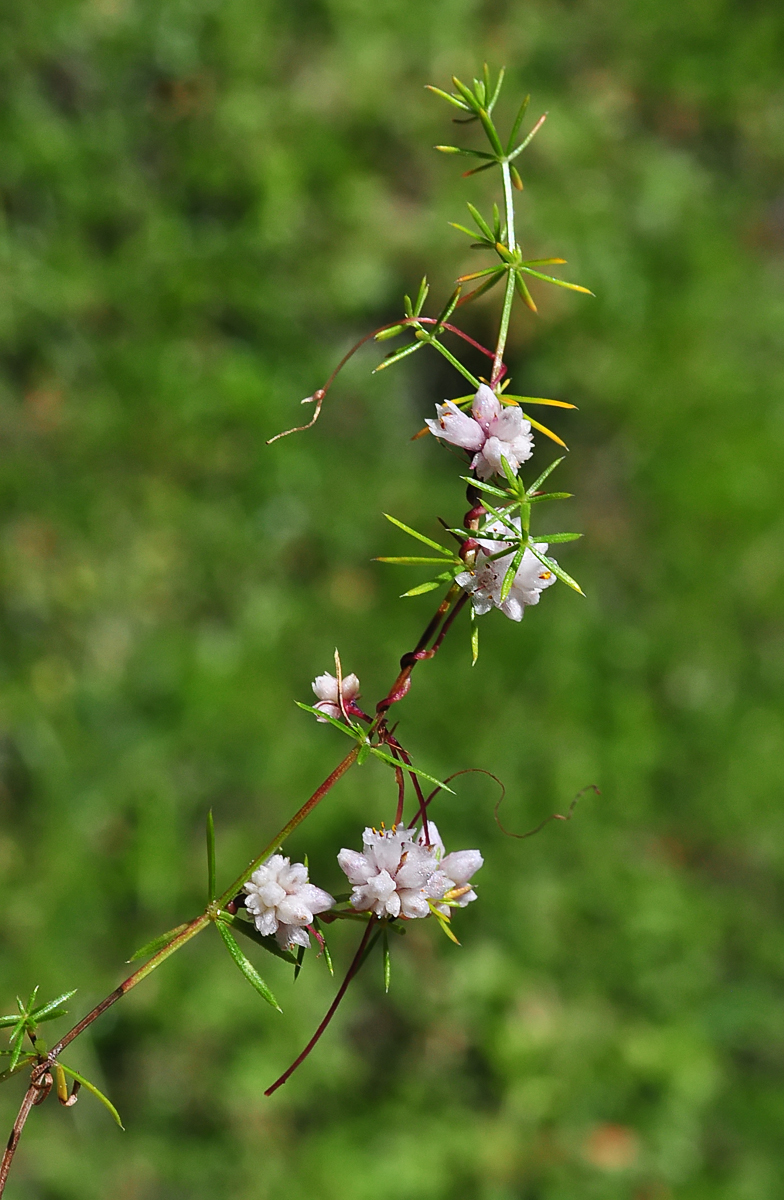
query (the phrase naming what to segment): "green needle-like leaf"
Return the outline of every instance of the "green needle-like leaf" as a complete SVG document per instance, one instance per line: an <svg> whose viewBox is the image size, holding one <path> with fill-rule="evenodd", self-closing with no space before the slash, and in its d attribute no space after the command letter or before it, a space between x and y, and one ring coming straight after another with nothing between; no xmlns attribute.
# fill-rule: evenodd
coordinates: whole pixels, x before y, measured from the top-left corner
<svg viewBox="0 0 784 1200"><path fill-rule="evenodd" d="M568 450L568 447L561 437L547 427L533 418L525 411L523 416L528 420L531 425L542 433L555 443Z"/></svg>
<svg viewBox="0 0 784 1200"><path fill-rule="evenodd" d="M373 374L377 373L393 365L402 359L414 353L428 343L421 341L415 341L386 358L373 370Z"/></svg>
<svg viewBox="0 0 784 1200"><path fill-rule="evenodd" d="M343 722L332 717L323 711L299 701L295 701L296 705L305 711L309 712L324 722L331 724L342 732L347 734L355 740L360 740L364 739L364 731L353 725L347 725Z"/></svg>
<svg viewBox="0 0 784 1200"><path fill-rule="evenodd" d="M547 117L547 112L540 117L522 143L513 151L508 154L508 158L510 162L520 155L530 143L544 123Z"/></svg>
<svg viewBox="0 0 784 1200"><path fill-rule="evenodd" d="M295 960L294 977L293 976L295 982L299 975L304 960L305 952L305 946L298 946Z"/></svg>
<svg viewBox="0 0 784 1200"><path fill-rule="evenodd" d="M401 594L400 598L412 598L436 589L444 582L448 581L453 577L449 574L442 574L433 580L427 581Z"/></svg>
<svg viewBox="0 0 784 1200"><path fill-rule="evenodd" d="M80 1083L80 1085L93 1094L109 1111L116 1122L120 1129L124 1129L119 1113L112 1103L95 1085L73 1069L67 1066L63 1063L59 1061L59 1065L64 1072Z"/></svg>
<svg viewBox="0 0 784 1200"><path fill-rule="evenodd" d="M536 541L545 542L549 545L554 544L565 543L577 540L583 536L581 533L563 532L565 533L538 533L536 536Z"/></svg>
<svg viewBox="0 0 784 1200"><path fill-rule="evenodd" d="M266 937L260 934L253 923L236 915L221 910L218 920L231 926L234 931L241 934L269 953L292 965L297 961L289 951L282 949L274 936Z"/></svg>
<svg viewBox="0 0 784 1200"><path fill-rule="evenodd" d="M26 1030L23 1024L16 1029L11 1038L10 1044L11 1058L9 1069L12 1072L18 1063L22 1053L24 1038Z"/></svg>
<svg viewBox="0 0 784 1200"><path fill-rule="evenodd" d="M401 761L382 751L379 747L374 746L369 748L371 754L392 766L414 774L436 785L449 793L454 794L454 791L445 784L422 770L411 765L402 763Z"/></svg>
<svg viewBox="0 0 784 1200"><path fill-rule="evenodd" d="M19 1020L19 1013L11 1014L0 1017L0 1028L5 1028L16 1024Z"/></svg>
<svg viewBox="0 0 784 1200"><path fill-rule="evenodd" d="M126 961L129 963L152 954L165 946L179 934L187 928L187 923L182 923L176 927L157 937L144 945L140 948Z"/></svg>
<svg viewBox="0 0 784 1200"><path fill-rule="evenodd" d="M478 660L479 652L479 628L477 622L475 610L472 607L471 616L472 627L471 632L472 666L475 666Z"/></svg>
<svg viewBox="0 0 784 1200"><path fill-rule="evenodd" d="M21 1057L13 1068L9 1067L0 1073L0 1083L4 1082L15 1074L25 1069L30 1064L34 1062L37 1056L33 1054L26 1054Z"/></svg>
<svg viewBox="0 0 784 1200"><path fill-rule="evenodd" d="M444 145L435 145L433 148L443 153L475 157L496 162L496 157L488 153L468 148L462 148Z"/></svg>
<svg viewBox="0 0 784 1200"><path fill-rule="evenodd" d="M436 563L443 564L444 558L412 557L394 557L384 556L374 558L372 561L401 565L432 564Z"/></svg>
<svg viewBox="0 0 784 1200"><path fill-rule="evenodd" d="M519 109L508 140L506 151L508 155L511 151L526 113L530 100L530 93L523 100Z"/></svg>
<svg viewBox="0 0 784 1200"><path fill-rule="evenodd" d="M429 90L451 104L465 111L471 111L470 106L458 98L432 85L425 85L426 90Z"/></svg>
<svg viewBox="0 0 784 1200"><path fill-rule="evenodd" d="M425 544L438 551L449 558L453 557L451 551L427 536L418 532L397 519L388 514L384 513L384 517L393 524L416 539Z"/></svg>
<svg viewBox="0 0 784 1200"><path fill-rule="evenodd" d="M521 266L517 269L541 280L549 282L558 286L593 296L595 294L585 287L538 272L526 266Z"/></svg>
<svg viewBox="0 0 784 1200"><path fill-rule="evenodd" d="M515 271L515 283L519 296L530 310L535 313L538 311L535 303L519 271Z"/></svg>
<svg viewBox="0 0 784 1200"><path fill-rule="evenodd" d="M529 547L534 555L550 570L562 581L581 595L585 595L578 583L552 559L542 554L536 549L534 544L530 544Z"/></svg>
<svg viewBox="0 0 784 1200"><path fill-rule="evenodd" d="M576 409L577 405L561 401L547 398L520 396L506 393L499 397L503 403L510 402L520 404L531 404L551 406L567 409Z"/></svg>
<svg viewBox="0 0 784 1200"><path fill-rule="evenodd" d="M481 491L503 498L508 498L509 493L494 486L474 478L466 476L461 476L460 479Z"/></svg>
<svg viewBox="0 0 784 1200"><path fill-rule="evenodd" d="M208 811L206 822L206 839L208 874L208 899L211 903L216 897L216 872L215 849L215 837L213 813L211 807Z"/></svg>
<svg viewBox="0 0 784 1200"><path fill-rule="evenodd" d="M274 996L253 965L243 953L227 925L218 919L215 923L222 938L232 958L242 973L260 995L274 1008L281 1012L283 1012Z"/></svg>
<svg viewBox="0 0 784 1200"><path fill-rule="evenodd" d="M501 603L505 602L511 590L515 577L520 566L526 549L525 544L521 544L504 576L500 596Z"/></svg>
<svg viewBox="0 0 784 1200"><path fill-rule="evenodd" d="M427 281L427 277L423 276L418 293L415 306L414 307L414 315L419 317L429 292L429 285Z"/></svg>
<svg viewBox="0 0 784 1200"><path fill-rule="evenodd" d="M507 273L506 268L502 267L496 269L492 276L479 286L467 294L461 299L464 303L477 299L496 286Z"/></svg>
<svg viewBox="0 0 784 1200"><path fill-rule="evenodd" d="M387 929L385 927L383 935L383 957L385 993L389 992L391 980L391 959Z"/></svg>
<svg viewBox="0 0 784 1200"><path fill-rule="evenodd" d="M390 340L400 335L408 326L401 324L399 324L380 331L374 335L374 340L377 341Z"/></svg>
<svg viewBox="0 0 784 1200"><path fill-rule="evenodd" d="M60 1007L75 994L77 989L73 989L46 1003L39 1006L31 1011L30 1016L35 1022L41 1022L52 1019L56 1016L63 1015L67 1010Z"/></svg>
<svg viewBox="0 0 784 1200"><path fill-rule="evenodd" d="M505 75L505 68L501 68L498 77L495 89L491 98L487 106L488 113L491 113L499 96ZM489 73L488 71L487 88L489 93Z"/></svg>
<svg viewBox="0 0 784 1200"><path fill-rule="evenodd" d="M467 86L462 83L456 76L452 76L452 81L456 89L464 100L469 108L478 115L480 111L481 106L478 100Z"/></svg>
<svg viewBox="0 0 784 1200"><path fill-rule="evenodd" d="M563 492L554 492L550 493L546 493L537 496L535 495L529 497L529 503L537 503L548 500L557 500L571 498L573 497L573 493Z"/></svg>
<svg viewBox="0 0 784 1200"><path fill-rule="evenodd" d="M467 205L470 213L481 232L491 243L495 244L496 239L494 238L493 233L489 226L475 206L469 202Z"/></svg>
<svg viewBox="0 0 784 1200"><path fill-rule="evenodd" d="M539 475L535 481L527 490L528 497L533 493L538 491L549 476L557 467L563 461L565 456L561 456L555 460Z"/></svg>

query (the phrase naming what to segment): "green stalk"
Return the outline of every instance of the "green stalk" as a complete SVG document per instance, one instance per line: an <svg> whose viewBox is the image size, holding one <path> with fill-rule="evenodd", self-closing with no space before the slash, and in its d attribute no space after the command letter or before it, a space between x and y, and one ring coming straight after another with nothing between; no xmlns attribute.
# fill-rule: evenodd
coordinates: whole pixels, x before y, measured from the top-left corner
<svg viewBox="0 0 784 1200"><path fill-rule="evenodd" d="M234 898L253 873L259 868L274 851L309 814L337 781L356 761L360 747L356 745L321 785L282 829L215 902L217 908L222 908Z"/></svg>
<svg viewBox="0 0 784 1200"><path fill-rule="evenodd" d="M515 276L513 270L508 270L504 300L498 338L493 365L492 379L493 383L497 381L502 364L508 333L515 288ZM510 169L508 161L503 160L501 166L503 179L506 223L507 229L507 246L511 254L515 252L516 246L514 223L514 204Z"/></svg>
<svg viewBox="0 0 784 1200"><path fill-rule="evenodd" d="M440 352L472 385L477 390L479 386L479 382L467 368L454 356L435 338L428 338L430 344Z"/></svg>

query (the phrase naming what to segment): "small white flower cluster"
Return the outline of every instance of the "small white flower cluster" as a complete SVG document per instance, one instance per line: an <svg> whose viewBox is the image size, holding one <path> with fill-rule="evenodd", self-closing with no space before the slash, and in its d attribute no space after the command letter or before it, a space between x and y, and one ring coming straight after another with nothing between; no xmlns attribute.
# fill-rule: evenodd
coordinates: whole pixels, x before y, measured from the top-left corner
<svg viewBox="0 0 784 1200"><path fill-rule="evenodd" d="M480 480L489 480L493 474L502 473L502 456L516 473L521 464L529 459L533 451L533 441L530 424L518 406L503 406L489 386L481 384L474 398L470 417L451 401L436 405L437 419L430 419L425 422L436 437L475 453L471 465Z"/></svg>
<svg viewBox="0 0 784 1200"><path fill-rule="evenodd" d="M532 455L533 447L530 422L525 419L519 407L504 407L489 386L481 384L474 398L471 418L450 401L437 406L438 419L425 421L435 436L474 453L471 465L479 479L485 481L495 474L503 475L502 457L514 473ZM480 546L472 566L455 577L456 583L470 594L475 613L482 616L495 606L516 622L521 620L526 606L537 604L543 590L556 582L556 576L527 548L506 599L501 601L503 580L514 556L514 542L478 538ZM496 521L487 527L486 533L500 535L509 532L509 525ZM544 542L535 544L537 551L544 554L549 546ZM520 534L521 524L518 516L509 521ZM491 555L508 548L510 553L492 560Z"/></svg>
<svg viewBox="0 0 784 1200"><path fill-rule="evenodd" d="M338 681L336 677L327 672L317 677L312 684L312 689L317 698L317 702L313 707L323 712L328 716L338 720L342 718L338 692ZM357 698L360 690L360 684L358 678L355 674L350 674L342 679L342 695L344 708ZM328 723L322 718L316 718L321 723Z"/></svg>
<svg viewBox="0 0 784 1200"><path fill-rule="evenodd" d="M434 909L447 918L452 907L463 907L477 898L468 881L484 862L478 849L447 853L435 824L427 821L427 834L399 825L388 830L364 829L362 853L343 848L338 855L338 863L352 885L351 904L355 910L373 913L378 918L427 918ZM275 935L281 947L289 949L295 946L310 947L308 929L315 915L333 908L335 901L330 894L310 883L306 866L279 855L274 855L255 871L245 886L245 906L262 936Z"/></svg>
<svg viewBox="0 0 784 1200"><path fill-rule="evenodd" d="M427 821L427 835L399 825L389 830L366 828L363 835L363 852L343 848L338 855L338 863L352 885L351 905L358 911L369 911L380 917L425 918L431 914L431 904L446 917L454 904L462 908L477 897L467 881L484 863L478 849L447 854L434 823Z"/></svg>
<svg viewBox="0 0 784 1200"><path fill-rule="evenodd" d="M275 935L279 944L286 949L295 945L309 948L310 942L306 927L312 924L314 916L333 907L335 902L332 895L308 882L308 868L302 863L290 864L290 859L281 855L274 855L255 871L245 886L245 908L253 916L256 929L264 936Z"/></svg>
<svg viewBox="0 0 784 1200"><path fill-rule="evenodd" d="M506 599L501 603L501 591L504 578L513 558L512 543L478 538L481 548L477 552L473 568L457 575L456 582L470 594L476 615L484 615L495 605L510 618L519 622L523 617L525 607L539 603L541 592L556 582L556 576L530 550L526 549ZM496 520L485 531L502 537L509 529L506 524ZM489 556L507 548L511 551L506 555L492 560ZM548 543L534 543L538 552L545 555ZM520 518L511 518L509 522L520 532Z"/></svg>

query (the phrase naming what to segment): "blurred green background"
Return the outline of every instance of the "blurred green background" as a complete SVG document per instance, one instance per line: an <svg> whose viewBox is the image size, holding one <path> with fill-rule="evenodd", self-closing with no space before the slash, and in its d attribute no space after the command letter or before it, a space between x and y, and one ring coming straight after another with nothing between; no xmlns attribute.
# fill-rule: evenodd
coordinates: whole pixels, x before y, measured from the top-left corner
<svg viewBox="0 0 784 1200"><path fill-rule="evenodd" d="M344 374L314 432L266 448L357 335L392 317L425 270L442 297L457 274L482 265L448 223L498 195L490 174L461 181L462 162L432 153L432 143L472 137L421 85L507 63L501 125L527 90L550 119L523 160L520 236L530 255L562 254L596 300L538 286L539 316L516 315L509 357L517 391L572 400L581 411L552 419L572 450L557 479L577 497L541 521L588 535L559 556L588 592L584 601L559 585L516 627L496 614L483 618L481 662L472 672L464 624L399 707L402 739L433 772L486 766L507 783L506 824L524 830L595 782L573 820L520 844L495 828L493 783L468 775L436 814L450 847L481 846L480 902L457 918L459 949L427 924L396 944L392 993L384 998L379 961L360 978L317 1053L271 1101L262 1092L303 1046L335 991L322 962L310 959L295 987L284 964L250 951L282 1002L283 1018L262 1005L209 930L96 1025L68 1059L105 1086L126 1119L123 1135L89 1096L68 1112L51 1101L32 1114L7 1195L23 1200L208 1198L314 1200L766 1200L784 1190L781 986L784 973L782 811L783 555L784 12L770 0L495 0L222 0L44 0L6 6L0 18L2 113L0 270L2 561L0 924L3 1011L38 982L47 996L77 986L76 1016L116 985L130 952L204 903L204 811L214 807L224 887L346 751L342 739L295 708L338 647L372 702L432 611L431 598L396 600L416 575L369 562L373 555L411 552L380 514L385 509L431 533L464 512L453 460L431 440L408 441L437 400L462 391L450 369L424 355L372 379L373 348ZM389 818L394 784L380 763L351 773L289 844L323 887L340 890L336 849L358 844L362 824ZM463 314L476 337L492 338L497 293ZM0 1119L9 1127L23 1090L17 1079L0 1091ZM331 938L338 967L346 968L355 934L341 927ZM555 452L540 436L537 463Z"/></svg>

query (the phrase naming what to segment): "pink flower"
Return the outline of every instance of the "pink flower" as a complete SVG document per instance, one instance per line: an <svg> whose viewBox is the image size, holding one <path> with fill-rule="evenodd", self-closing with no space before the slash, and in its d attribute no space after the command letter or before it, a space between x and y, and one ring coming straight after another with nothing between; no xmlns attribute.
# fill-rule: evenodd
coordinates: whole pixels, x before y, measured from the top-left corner
<svg viewBox="0 0 784 1200"><path fill-rule="evenodd" d="M525 607L537 604L542 591L556 582L556 576L527 548L506 599L501 602L501 591L505 575L513 559L515 547L512 542L480 538L482 549L478 550L473 568L457 575L454 580L471 595L472 605L477 615L485 615L494 605L514 621L522 620ZM505 524L495 521L488 526L486 532L503 536L508 531ZM542 554L546 553L549 544L536 542L534 547ZM488 556L508 548L510 553L493 560ZM520 532L520 518L512 518L510 523Z"/></svg>
<svg viewBox="0 0 784 1200"><path fill-rule="evenodd" d="M363 852L343 848L338 855L338 863L352 885L351 905L358 911L369 911L380 917L412 919L428 917L435 908L447 917L451 906L462 907L477 897L468 884L469 877L484 863L481 854L474 849L445 855L443 843L433 822L429 820L427 837L401 825L381 832L366 827L363 836Z"/></svg>
<svg viewBox="0 0 784 1200"><path fill-rule="evenodd" d="M254 873L244 887L246 893L245 907L253 917L256 928L264 936L275 935L280 945L285 949L295 945L307 948L310 943L306 927L312 924L315 914L326 911L334 905L333 897L323 890L308 882L308 868L302 863L291 864L289 858L274 854Z"/></svg>
<svg viewBox="0 0 784 1200"><path fill-rule="evenodd" d="M337 720L343 719L338 697L338 682L336 677L327 672L317 677L312 684L312 689L317 698L317 703L313 706L327 715ZM360 684L358 678L354 673L343 677L342 684L342 693L344 706L349 713L352 709L352 702L359 696ZM322 723L327 723L321 718L316 718Z"/></svg>
<svg viewBox="0 0 784 1200"><path fill-rule="evenodd" d="M425 422L435 436L474 453L471 465L480 479L487 480L494 474L503 474L501 459L505 458L514 473L532 455L533 441L530 424L524 417L521 409L516 406L503 406L490 387L481 383L474 399L470 417L449 400L437 406L437 420L429 419Z"/></svg>

